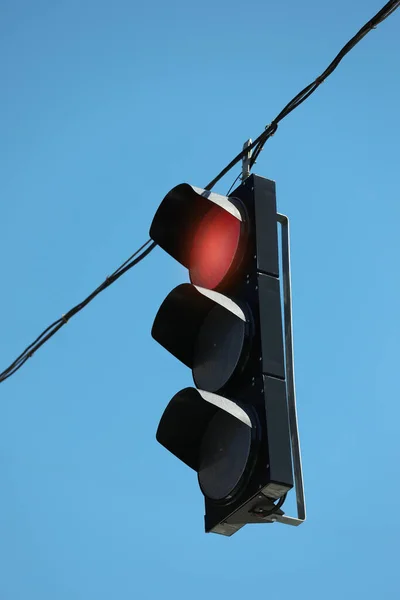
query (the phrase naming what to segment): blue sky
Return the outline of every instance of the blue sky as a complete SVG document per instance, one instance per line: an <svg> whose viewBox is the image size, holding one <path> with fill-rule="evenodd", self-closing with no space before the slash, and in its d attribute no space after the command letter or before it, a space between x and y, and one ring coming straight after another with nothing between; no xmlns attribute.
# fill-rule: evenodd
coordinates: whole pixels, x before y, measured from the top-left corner
<svg viewBox="0 0 400 600"><path fill-rule="evenodd" d="M191 383L191 373L151 339L150 328L158 307L170 289L188 278L185 270L158 249L87 307L0 388L0 600L126 599L248 597L259 595L313 599L397 597L400 518L395 500L399 493L399 286L400 220L398 161L400 85L400 10L367 36L346 58L339 68L306 103L284 120L258 160L255 172L276 181L279 209L291 218L296 379L309 521L297 530L278 525L245 528L231 538L203 534L203 500L194 474L154 441L161 412L175 392ZM376 0L279 2L210 0L137 3L124 0L2 0L0 7L1 92L0 97L0 256L2 277L0 354L1 370L50 323L82 299L147 239L152 216L167 190L183 181L203 187L241 148L247 137L256 137L290 99L324 69L339 49L384 4ZM223 194L237 173L236 169L214 189Z"/></svg>

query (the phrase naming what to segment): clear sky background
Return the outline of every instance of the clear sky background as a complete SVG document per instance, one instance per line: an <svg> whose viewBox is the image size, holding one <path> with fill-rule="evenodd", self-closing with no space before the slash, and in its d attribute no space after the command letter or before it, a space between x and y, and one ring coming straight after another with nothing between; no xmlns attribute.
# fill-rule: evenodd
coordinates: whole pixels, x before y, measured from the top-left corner
<svg viewBox="0 0 400 600"><path fill-rule="evenodd" d="M276 180L279 210L291 218L296 379L309 521L298 529L275 525L247 526L231 538L203 534L203 500L193 473L155 442L155 432L161 415L172 394L191 383L191 373L151 339L150 329L158 307L171 288L188 279L185 270L158 249L81 312L15 375L0 386L0 600L15 600L238 599L260 596L312 600L398 598L400 545L399 484L400 189L399 176L400 96L400 10L369 34L346 58L338 69L307 102L285 119L259 159L254 172ZM203 187L239 151L247 137L255 138L284 105L325 68L340 48L385 3L381 0L294 1L182 0L147 2L120 0L0 0L0 194L1 198L0 251L1 276L0 371L7 366L44 328L85 297L148 238L148 229L158 204L169 189L182 181ZM239 170L235 169L214 190L224 194Z"/></svg>

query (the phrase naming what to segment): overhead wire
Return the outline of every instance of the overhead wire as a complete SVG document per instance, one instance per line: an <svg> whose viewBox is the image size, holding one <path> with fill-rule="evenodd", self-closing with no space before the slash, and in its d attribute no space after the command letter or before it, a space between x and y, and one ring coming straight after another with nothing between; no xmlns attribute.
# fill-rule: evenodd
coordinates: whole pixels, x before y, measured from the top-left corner
<svg viewBox="0 0 400 600"><path fill-rule="evenodd" d="M253 150L250 160L250 168L254 165L267 140L274 135L280 122L291 112L305 101L337 67L346 54L370 31L394 12L400 5L400 0L389 0L380 11L361 28L358 32L341 50L322 74L295 96L281 111L257 138L243 150L204 188L210 191L219 180L233 168L236 164ZM108 287L129 270L140 262L156 247L156 243L149 239L109 276L105 280L101 285L84 300L50 325L15 359L11 365L0 374L0 384L20 369L31 356L76 314L88 304L101 292ZM241 178L239 173L226 195L229 195L235 184Z"/></svg>
<svg viewBox="0 0 400 600"><path fill-rule="evenodd" d="M350 51L357 44L373 29L374 29L400 6L400 0L389 0L377 14L372 18L347 42L322 74L295 96L267 126L263 132L248 146L237 155L206 187L207 190L211 190L219 180L233 168L247 154L252 150L253 151L250 161L250 168L254 165L267 140L274 135L280 122L309 97L337 67L342 60Z"/></svg>
<svg viewBox="0 0 400 600"><path fill-rule="evenodd" d="M3 382L21 368L30 357L46 342L75 315L79 312L97 296L101 292L108 287L118 279L125 273L141 261L155 248L156 244L150 239L141 246L134 254L121 265L96 288L90 295L63 315L49 326L15 359L11 365L0 374L0 382Z"/></svg>

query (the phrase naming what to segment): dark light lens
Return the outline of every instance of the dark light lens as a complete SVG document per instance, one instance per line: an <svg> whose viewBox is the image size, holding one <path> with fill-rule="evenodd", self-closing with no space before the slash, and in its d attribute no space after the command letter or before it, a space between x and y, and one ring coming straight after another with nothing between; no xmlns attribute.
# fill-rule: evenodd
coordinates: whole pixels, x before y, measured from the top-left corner
<svg viewBox="0 0 400 600"><path fill-rule="evenodd" d="M221 500L230 496L242 479L250 456L251 440L251 428L241 421L220 409L212 419L204 435L201 446L198 478L201 489L204 495L213 500Z"/></svg>
<svg viewBox="0 0 400 600"><path fill-rule="evenodd" d="M241 228L241 221L218 206L214 206L207 213L199 225L191 242L191 250L189 264L190 278L192 284L209 289L215 289L223 280L230 270L238 251Z"/></svg>
<svg viewBox="0 0 400 600"><path fill-rule="evenodd" d="M242 357L246 334L246 323L218 304L209 313L201 326L194 350L193 363L193 378L197 387L210 392L217 392L228 382L237 369L239 362Z"/></svg>

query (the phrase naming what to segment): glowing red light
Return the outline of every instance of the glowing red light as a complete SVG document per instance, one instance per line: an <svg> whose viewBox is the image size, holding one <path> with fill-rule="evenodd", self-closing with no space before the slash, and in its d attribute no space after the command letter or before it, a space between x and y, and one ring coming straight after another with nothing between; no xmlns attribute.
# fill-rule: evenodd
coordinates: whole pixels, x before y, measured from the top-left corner
<svg viewBox="0 0 400 600"><path fill-rule="evenodd" d="M222 281L230 270L238 250L241 227L241 222L229 213L218 206L214 206L207 213L200 223L191 242L191 249L189 267L191 283L209 289L215 289Z"/></svg>

